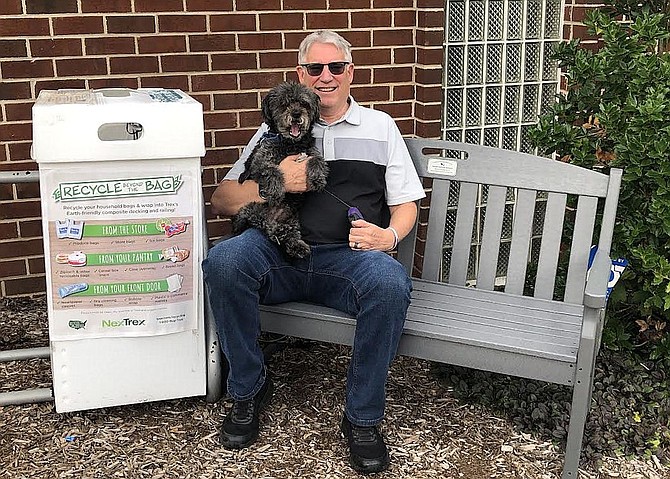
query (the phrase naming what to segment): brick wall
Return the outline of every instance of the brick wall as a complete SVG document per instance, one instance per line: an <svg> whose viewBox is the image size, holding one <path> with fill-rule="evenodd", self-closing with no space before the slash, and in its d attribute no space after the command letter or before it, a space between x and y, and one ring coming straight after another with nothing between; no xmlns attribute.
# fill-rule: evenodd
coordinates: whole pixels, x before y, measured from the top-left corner
<svg viewBox="0 0 670 479"><path fill-rule="evenodd" d="M360 103L389 112L396 119L403 133L435 138L440 132L442 57L444 10L442 0L183 0L1 0L0 5L0 170L37 169L30 158L31 132L31 106L40 90L61 88L142 87L179 87L204 104L207 154L203 157L205 198L209 196L260 122L259 107L262 94L280 80L295 79L296 48L306 33L323 27L338 30L354 45L354 61L357 67L352 93ZM14 185L0 184L0 297L37 294L45 292L44 266L38 185L25 183ZM207 210L210 237L226 234L229 221L216 218Z"/></svg>

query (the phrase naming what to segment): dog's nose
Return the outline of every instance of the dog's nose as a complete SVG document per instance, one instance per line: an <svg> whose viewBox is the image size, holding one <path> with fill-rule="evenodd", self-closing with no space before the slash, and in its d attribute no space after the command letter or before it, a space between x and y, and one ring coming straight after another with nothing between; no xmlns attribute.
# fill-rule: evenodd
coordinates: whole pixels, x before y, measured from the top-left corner
<svg viewBox="0 0 670 479"><path fill-rule="evenodd" d="M291 113L292 118L297 119L299 119L301 116L301 111L299 110L293 110Z"/></svg>

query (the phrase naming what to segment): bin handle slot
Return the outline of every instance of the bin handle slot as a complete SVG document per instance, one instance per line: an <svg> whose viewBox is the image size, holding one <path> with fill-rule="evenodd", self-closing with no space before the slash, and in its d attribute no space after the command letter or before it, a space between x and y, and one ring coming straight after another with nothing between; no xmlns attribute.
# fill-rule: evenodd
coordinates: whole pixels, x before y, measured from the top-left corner
<svg viewBox="0 0 670 479"><path fill-rule="evenodd" d="M124 123L106 123L101 125L98 129L98 138L102 141L118 141L139 140L143 135L143 127L140 123L134 122L128 122Z"/></svg>

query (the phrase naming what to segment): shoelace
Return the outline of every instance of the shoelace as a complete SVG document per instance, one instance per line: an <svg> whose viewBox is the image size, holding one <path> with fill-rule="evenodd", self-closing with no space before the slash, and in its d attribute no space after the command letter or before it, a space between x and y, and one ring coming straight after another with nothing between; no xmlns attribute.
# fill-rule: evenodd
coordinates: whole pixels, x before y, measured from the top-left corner
<svg viewBox="0 0 670 479"><path fill-rule="evenodd" d="M232 410L232 418L233 422L240 424L246 424L251 422L253 418L254 408L254 403L251 399L246 401L238 401L234 402Z"/></svg>
<svg viewBox="0 0 670 479"><path fill-rule="evenodd" d="M355 442L359 442L367 443L365 442L373 443L377 441L376 429L373 427L364 427L356 426L352 425L351 428L353 437Z"/></svg>

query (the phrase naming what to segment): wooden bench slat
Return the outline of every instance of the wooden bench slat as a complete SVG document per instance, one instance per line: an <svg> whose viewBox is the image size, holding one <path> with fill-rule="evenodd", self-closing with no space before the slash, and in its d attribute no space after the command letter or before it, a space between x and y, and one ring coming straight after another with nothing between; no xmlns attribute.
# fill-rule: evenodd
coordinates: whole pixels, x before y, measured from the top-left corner
<svg viewBox="0 0 670 479"><path fill-rule="evenodd" d="M564 221L565 209L567 198L567 194L549 193L546 206L536 280L534 291L534 296L537 298L552 299L553 297Z"/></svg>
<svg viewBox="0 0 670 479"><path fill-rule="evenodd" d="M482 236L480 257L477 276L476 285L478 289L492 290L494 288L498 262L498 258L501 240L501 234L506 204L507 191L507 187L490 186L488 190L485 213L485 218Z"/></svg>
<svg viewBox="0 0 670 479"><path fill-rule="evenodd" d="M449 283L453 284L464 285L466 284L472 239L475 212L478 195L478 185L470 183L461 183L460 187L456 223L454 230L454 238L452 247L451 260L449 272Z"/></svg>
<svg viewBox="0 0 670 479"><path fill-rule="evenodd" d="M522 294L524 289L528 259L535 207L536 195L536 191L524 189L519 189L517 196L513 222L513 229L506 280L505 292L513 294Z"/></svg>
<svg viewBox="0 0 670 479"><path fill-rule="evenodd" d="M578 202L573 233L573 237L570 249L570 256L566 281L564 301L572 303L583 303L584 290L590 247L592 245L594 225L597 206L597 198L592 197L580 196Z"/></svg>

